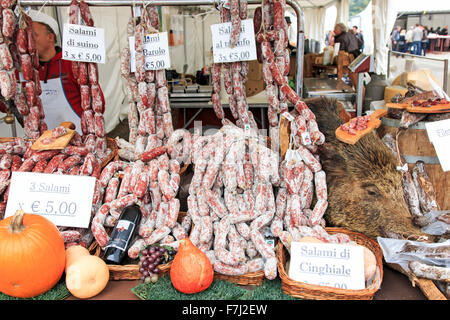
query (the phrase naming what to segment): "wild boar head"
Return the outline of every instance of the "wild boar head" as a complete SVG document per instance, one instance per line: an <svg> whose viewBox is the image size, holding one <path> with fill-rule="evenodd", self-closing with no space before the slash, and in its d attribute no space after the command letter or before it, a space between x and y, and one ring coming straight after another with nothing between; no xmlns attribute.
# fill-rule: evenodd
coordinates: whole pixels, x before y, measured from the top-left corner
<svg viewBox="0 0 450 320"><path fill-rule="evenodd" d="M306 100L307 106L315 113L320 130L326 137L326 143L318 149L323 167L327 175L328 195L329 204L325 217L328 224L359 232L371 237L379 236L388 237L418 238L424 235L419 228L413 225L412 218L403 195L402 178L401 173L397 170L396 161L389 149L385 146L379 137L373 132L363 137L354 145L347 144L339 141L335 135L335 131L343 122L338 115L342 113L342 108L335 99L318 98Z"/></svg>

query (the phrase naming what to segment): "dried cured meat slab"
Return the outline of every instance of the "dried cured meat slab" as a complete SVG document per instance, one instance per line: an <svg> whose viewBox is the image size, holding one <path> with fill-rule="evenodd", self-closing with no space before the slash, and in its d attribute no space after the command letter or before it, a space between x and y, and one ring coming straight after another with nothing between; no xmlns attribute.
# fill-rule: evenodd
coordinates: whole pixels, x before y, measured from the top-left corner
<svg viewBox="0 0 450 320"><path fill-rule="evenodd" d="M370 115L370 118L365 129L361 130L357 130L354 135L347 132L342 129L342 126L337 128L335 133L338 140L342 141L342 142L350 144L354 144L360 140L364 136L380 126L382 121L379 119L387 114L387 110L383 109L378 109Z"/></svg>
<svg viewBox="0 0 450 320"><path fill-rule="evenodd" d="M445 113L450 112L450 103L444 104L440 104L432 105L428 107L420 106L415 106L411 104L397 103L387 103L386 106L388 108L405 110L412 113Z"/></svg>
<svg viewBox="0 0 450 320"><path fill-rule="evenodd" d="M75 130L70 129L74 127L73 123L69 122L62 122L61 126L66 128L66 132L65 134L55 138L54 134L53 136L54 129L50 130L46 130L36 141L32 146L32 150L36 150L40 151L45 150L58 150L66 148L69 143L75 134Z"/></svg>

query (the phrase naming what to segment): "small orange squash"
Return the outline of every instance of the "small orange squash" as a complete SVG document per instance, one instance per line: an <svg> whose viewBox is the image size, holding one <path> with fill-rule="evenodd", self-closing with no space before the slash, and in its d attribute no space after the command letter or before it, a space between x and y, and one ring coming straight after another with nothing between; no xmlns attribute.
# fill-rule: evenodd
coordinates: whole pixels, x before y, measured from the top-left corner
<svg viewBox="0 0 450 320"><path fill-rule="evenodd" d="M67 273L67 268L75 261L80 257L83 256L90 255L89 250L84 247L80 245L72 245L65 250L66 259L65 270Z"/></svg>
<svg viewBox="0 0 450 320"><path fill-rule="evenodd" d="M14 297L27 298L39 295L51 289L60 280L65 268L65 251L64 242L60 233L55 225L50 221L44 217L33 214L25 214L22 210L18 210L15 215L0 221L0 292Z"/></svg>
<svg viewBox="0 0 450 320"><path fill-rule="evenodd" d="M213 268L207 256L191 242L189 238L180 240L179 250L175 256L170 269L170 275L173 286L179 291L188 294L197 293L203 291L209 287L213 280L214 273Z"/></svg>
<svg viewBox="0 0 450 320"><path fill-rule="evenodd" d="M107 265L100 257L93 255L82 255L79 256L68 265L66 271L66 279L65 279L67 288L73 296L83 299L90 298L100 293L107 286L109 279L109 269Z"/></svg>

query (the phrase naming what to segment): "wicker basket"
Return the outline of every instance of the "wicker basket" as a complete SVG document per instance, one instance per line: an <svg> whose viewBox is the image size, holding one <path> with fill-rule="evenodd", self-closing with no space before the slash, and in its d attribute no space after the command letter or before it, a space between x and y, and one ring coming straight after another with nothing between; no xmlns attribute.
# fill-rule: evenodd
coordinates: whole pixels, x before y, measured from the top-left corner
<svg viewBox="0 0 450 320"><path fill-rule="evenodd" d="M265 277L264 270L248 273L241 275L227 275L216 272L214 272L214 280L222 280L241 285L247 285L260 286L263 282ZM193 228L193 223L192 226Z"/></svg>
<svg viewBox="0 0 450 320"><path fill-rule="evenodd" d="M138 263L134 264L118 265L108 264L110 276L110 280L136 280L140 279L142 275L140 273ZM90 253L97 256L101 256L101 249L96 240L94 240L88 249ZM172 263L172 262L165 263L167 264L158 265L158 268L160 271L159 275L161 276L168 272ZM180 211L178 217L178 221L181 222L181 219L188 213ZM110 233L113 228L108 228L107 232Z"/></svg>
<svg viewBox="0 0 450 320"><path fill-rule="evenodd" d="M235 276L225 275L215 272L214 273L214 280L222 280L241 285L249 285L260 286L264 280L265 275L263 270L258 271L250 273L243 274L245 275Z"/></svg>
<svg viewBox="0 0 450 320"><path fill-rule="evenodd" d="M340 233L346 234L355 242L366 247L372 251L376 258L378 268L375 276L370 285L364 289L360 290L353 290L308 284L296 281L288 277L285 267L289 256L288 252L281 242L278 243L277 248L278 271L282 282L282 290L287 294L298 298L320 300L372 300L374 295L379 290L383 277L383 272L382 251L377 242L361 234L347 230L338 228L326 228L326 231L331 234Z"/></svg>
<svg viewBox="0 0 450 320"><path fill-rule="evenodd" d="M233 276L229 275L225 275L217 272L214 272L214 280L222 280L241 285L245 285L260 286L263 282L265 278L264 270L259 270L259 271L248 273L241 275L237 275ZM276 244L274 248L277 248Z"/></svg>

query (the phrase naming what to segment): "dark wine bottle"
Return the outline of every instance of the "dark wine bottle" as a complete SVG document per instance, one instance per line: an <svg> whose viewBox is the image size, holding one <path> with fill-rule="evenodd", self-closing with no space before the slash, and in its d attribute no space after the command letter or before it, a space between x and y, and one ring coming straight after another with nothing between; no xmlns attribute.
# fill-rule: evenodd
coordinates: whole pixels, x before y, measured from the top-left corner
<svg viewBox="0 0 450 320"><path fill-rule="evenodd" d="M142 214L138 205L133 205L124 208L121 213L116 225L113 230L109 241L105 248L104 259L107 263L114 264L120 264L127 255L127 252L138 229L138 228Z"/></svg>

